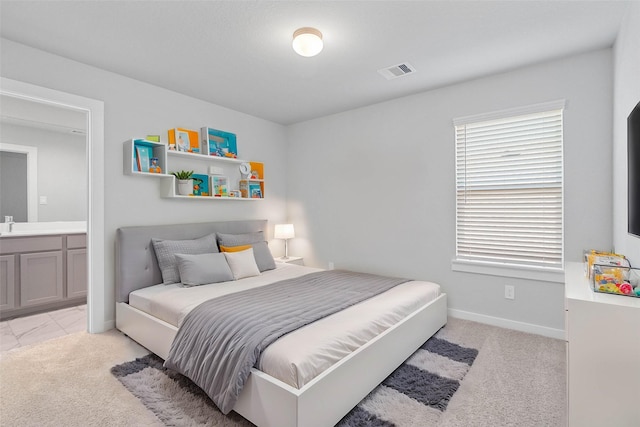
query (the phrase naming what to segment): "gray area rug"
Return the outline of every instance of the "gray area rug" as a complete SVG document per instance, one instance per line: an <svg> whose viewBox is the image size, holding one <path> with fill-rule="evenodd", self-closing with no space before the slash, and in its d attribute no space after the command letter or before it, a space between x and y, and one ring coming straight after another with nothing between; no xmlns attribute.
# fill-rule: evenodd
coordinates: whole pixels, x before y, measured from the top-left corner
<svg viewBox="0 0 640 427"><path fill-rule="evenodd" d="M432 337L406 361L387 378L338 423L339 427L369 426L374 427L420 427L437 425L449 402L478 354L478 350L464 347L440 338ZM233 412L226 416L220 412L202 390L185 377L162 366L163 360L151 354L114 367L110 370L117 379L167 426L253 426L248 421Z"/></svg>

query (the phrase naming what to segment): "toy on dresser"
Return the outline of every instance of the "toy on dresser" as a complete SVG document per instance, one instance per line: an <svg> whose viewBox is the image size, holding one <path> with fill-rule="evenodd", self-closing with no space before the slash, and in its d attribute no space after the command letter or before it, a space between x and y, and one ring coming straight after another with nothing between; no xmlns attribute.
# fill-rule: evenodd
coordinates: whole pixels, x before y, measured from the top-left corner
<svg viewBox="0 0 640 427"><path fill-rule="evenodd" d="M593 267L593 289L598 292L609 293L636 297L640 297L640 270L635 269L628 267L594 264Z"/></svg>

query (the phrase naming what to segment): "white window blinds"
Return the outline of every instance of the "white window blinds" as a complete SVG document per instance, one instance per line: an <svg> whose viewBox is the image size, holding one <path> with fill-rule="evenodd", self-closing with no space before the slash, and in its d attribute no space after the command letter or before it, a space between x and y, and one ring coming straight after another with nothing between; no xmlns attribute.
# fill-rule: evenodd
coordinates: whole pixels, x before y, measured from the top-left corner
<svg viewBox="0 0 640 427"><path fill-rule="evenodd" d="M494 263L511 266L525 266L557 269L563 266L563 112L564 102L555 102L497 114L459 119L455 120L456 156L456 256L458 260Z"/></svg>

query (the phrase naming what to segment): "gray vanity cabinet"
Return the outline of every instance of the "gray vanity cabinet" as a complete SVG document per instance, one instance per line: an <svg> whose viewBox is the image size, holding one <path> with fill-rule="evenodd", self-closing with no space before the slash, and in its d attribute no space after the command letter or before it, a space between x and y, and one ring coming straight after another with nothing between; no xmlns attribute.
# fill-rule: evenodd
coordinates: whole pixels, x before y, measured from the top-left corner
<svg viewBox="0 0 640 427"><path fill-rule="evenodd" d="M12 309L15 305L15 255L0 255L0 310Z"/></svg>
<svg viewBox="0 0 640 427"><path fill-rule="evenodd" d="M0 319L4 319L81 304L86 301L87 285L86 234L73 234L71 235L42 235L0 238Z"/></svg>
<svg viewBox="0 0 640 427"><path fill-rule="evenodd" d="M67 278L66 282L67 298L72 298L81 297L86 298L87 294L88 277L87 268L86 234L81 235L71 235L67 236Z"/></svg>
<svg viewBox="0 0 640 427"><path fill-rule="evenodd" d="M60 301L64 298L63 291L63 265L62 261L63 255L62 250L56 251L29 253L20 255L20 307L27 307L52 302Z"/></svg>

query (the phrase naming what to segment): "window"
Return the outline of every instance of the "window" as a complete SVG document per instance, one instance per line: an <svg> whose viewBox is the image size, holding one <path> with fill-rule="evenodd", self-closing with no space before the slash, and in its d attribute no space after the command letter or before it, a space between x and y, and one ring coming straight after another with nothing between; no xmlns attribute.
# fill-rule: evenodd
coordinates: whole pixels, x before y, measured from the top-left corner
<svg viewBox="0 0 640 427"><path fill-rule="evenodd" d="M456 261L462 263L543 270L561 270L563 266L563 118L564 100L523 108L454 120L456 144Z"/></svg>

